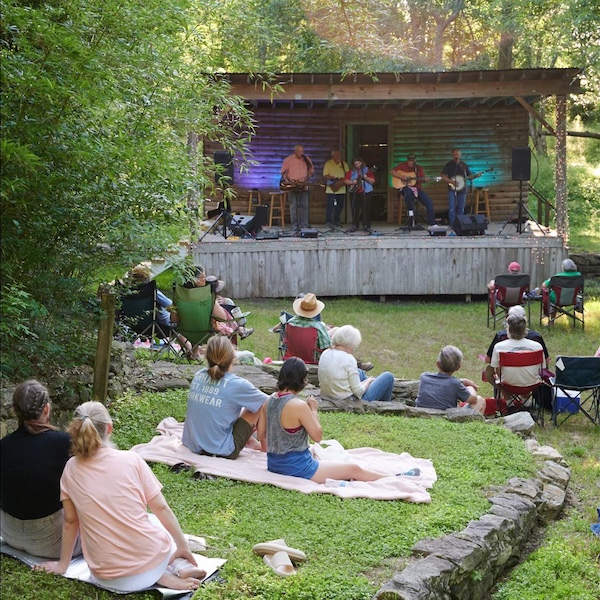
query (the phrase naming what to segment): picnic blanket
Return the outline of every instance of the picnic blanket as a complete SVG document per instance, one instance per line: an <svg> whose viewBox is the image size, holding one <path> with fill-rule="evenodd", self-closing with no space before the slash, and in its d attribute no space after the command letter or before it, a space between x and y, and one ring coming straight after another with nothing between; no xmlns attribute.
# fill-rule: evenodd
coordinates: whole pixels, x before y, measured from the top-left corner
<svg viewBox="0 0 600 600"><path fill-rule="evenodd" d="M90 584L100 588L115 592L109 588L105 588L97 585L90 580L90 573L88 565L83 556L79 556L72 559L68 569L63 576L70 579L76 579ZM8 555L26 564L32 568L48 559L34 556L20 550L15 549L6 543L0 538L0 553ZM211 579L218 569L227 560L219 558L210 558L197 554L193 554L197 562L198 566L206 570L207 574L203 582ZM176 590L155 585L138 591L152 590L156 590L160 592L163 598L173 598L177 597L181 600L192 597L193 592L186 590Z"/></svg>
<svg viewBox="0 0 600 600"><path fill-rule="evenodd" d="M312 450L318 460L329 460L355 462L363 467L391 475L373 482L340 482L330 481L326 484L319 484L306 479L268 472L266 452L244 448L237 459L233 460L196 454L182 444L183 424L171 417L167 417L157 427L158 435L148 442L134 446L131 450L138 453L148 462L158 462L172 466L183 462L204 473L241 481L274 485L281 488L306 493L327 493L346 498L365 498L381 500L404 500L417 503L431 503L431 497L428 491L438 479L431 460L412 457L409 453L395 454L368 447L346 450L332 440L326 448L325 442L313 445ZM422 471L419 477L395 476L416 467Z"/></svg>

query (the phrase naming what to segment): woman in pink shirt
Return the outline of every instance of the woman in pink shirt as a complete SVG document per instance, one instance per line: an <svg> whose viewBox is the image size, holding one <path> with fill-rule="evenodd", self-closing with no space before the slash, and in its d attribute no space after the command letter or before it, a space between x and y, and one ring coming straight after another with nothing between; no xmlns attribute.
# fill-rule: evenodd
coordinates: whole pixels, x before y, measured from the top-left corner
<svg viewBox="0 0 600 600"><path fill-rule="evenodd" d="M98 402L86 402L77 408L69 429L72 439L72 458L67 462L61 480L61 497L64 513L64 523L60 561L41 563L40 568L59 574L65 573L70 563L77 533L81 536L83 555L90 569L92 582L103 587L121 592L139 591L155 584L174 589L197 589L206 573L197 566L176 518L161 492L162 485L142 458L133 452L116 450L109 441L113 424L106 407ZM147 512L149 506L155 518Z"/></svg>

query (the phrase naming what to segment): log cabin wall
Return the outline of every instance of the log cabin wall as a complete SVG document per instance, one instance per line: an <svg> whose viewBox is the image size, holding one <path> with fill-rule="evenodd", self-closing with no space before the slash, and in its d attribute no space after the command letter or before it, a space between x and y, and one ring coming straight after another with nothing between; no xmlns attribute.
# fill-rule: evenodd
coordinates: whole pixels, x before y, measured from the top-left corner
<svg viewBox="0 0 600 600"><path fill-rule="evenodd" d="M257 132L250 145L252 156L257 163L248 172L240 173L238 156L235 161L234 188L238 194L232 210L248 215L248 195L250 190L259 189L263 205L268 202L268 192L278 190L280 166L285 157L292 153L295 144L302 144L307 155L313 160L316 176L311 180L310 195L311 223L322 224L325 219L325 190L317 184L331 149L340 147L346 160L350 161L354 148L346 148L349 127L354 125L387 124L388 136L380 142L387 145L388 163L383 171L383 177L387 181L389 171L412 151L429 176L438 176L443 166L450 158L451 148L462 148L462 157L474 173L494 169L473 182L474 186L489 188L492 221L501 221L507 218L519 197L519 183L511 180L512 147L528 145L528 114L518 105L506 106L500 103L493 106L423 108L391 106L383 110L379 105L365 108L326 108L325 104L315 103L313 108L293 108L281 106L254 109ZM426 183L427 191L434 201L437 217L447 217L447 187L443 182L435 183ZM376 187L383 190L387 206L387 222L398 223L397 192L380 176ZM218 144L207 142L204 149L209 155L220 148ZM289 211L286 220L289 224Z"/></svg>

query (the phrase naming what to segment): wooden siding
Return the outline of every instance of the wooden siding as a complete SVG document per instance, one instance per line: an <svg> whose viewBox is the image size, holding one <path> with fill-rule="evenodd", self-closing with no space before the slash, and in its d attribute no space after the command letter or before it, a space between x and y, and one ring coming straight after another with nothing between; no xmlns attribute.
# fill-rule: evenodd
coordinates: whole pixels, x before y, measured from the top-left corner
<svg viewBox="0 0 600 600"><path fill-rule="evenodd" d="M388 164L381 169L377 186L383 190L383 205L387 212L387 222L394 223L398 221L397 192L389 185L388 174L392 167L404 160L407 151L414 151L429 176L437 176L450 157L450 150L456 146L461 147L464 159L474 172L493 168L494 172L486 174L474 184L489 188L492 220L502 221L510 214L519 196L518 182L511 181L511 147L527 145L528 113L518 103L511 106L497 104L493 106L462 107L427 109L391 107L384 110L374 110L353 108L330 110L321 106L299 109L280 107L255 109L257 132L250 145L253 158L258 164L245 173L240 173L236 157L234 188L240 196L234 204L234 211L248 214L248 191L256 188L262 192L264 204L269 192L277 190L280 168L284 158L292 152L295 144L301 143L315 164L316 174L310 189L311 223L322 224L325 218L325 189L316 184L332 148L341 148L349 162L354 149L345 147L348 127L352 125L386 124L388 133L387 138L380 141L388 146ZM438 216L447 214L447 186L442 183L428 183L426 189L433 199ZM213 143L206 143L204 152L213 153L219 146Z"/></svg>
<svg viewBox="0 0 600 600"><path fill-rule="evenodd" d="M293 297L302 291L311 291L320 296L386 295L452 295L485 294L487 281L496 275L504 272L511 261L518 260L523 271L531 275L532 286L537 285L560 269L560 263L568 255L559 237L538 238L522 236L455 238L407 237L390 237L336 238L223 241L197 244L193 249L194 263L203 265L207 271L227 280L227 293L233 298Z"/></svg>

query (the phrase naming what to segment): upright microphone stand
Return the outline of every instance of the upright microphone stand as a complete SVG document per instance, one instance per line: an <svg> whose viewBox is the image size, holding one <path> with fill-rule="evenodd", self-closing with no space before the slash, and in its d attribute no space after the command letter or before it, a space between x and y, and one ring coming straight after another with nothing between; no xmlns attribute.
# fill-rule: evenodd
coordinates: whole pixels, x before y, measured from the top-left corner
<svg viewBox="0 0 600 600"><path fill-rule="evenodd" d="M517 234L521 234L525 229L523 226L523 212L524 210L529 217L529 219L535 223L543 234L545 237L546 232L528 209L523 200L523 180L519 180L520 191L519 198L517 205L505 222L499 232L499 236L506 226L508 224L513 222L514 215L518 213L516 224Z"/></svg>

